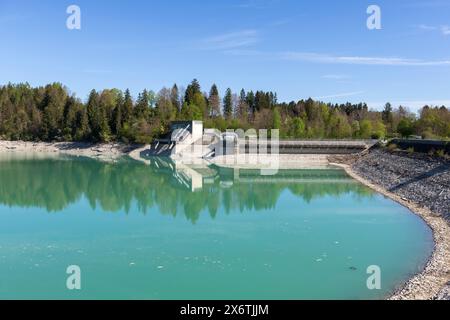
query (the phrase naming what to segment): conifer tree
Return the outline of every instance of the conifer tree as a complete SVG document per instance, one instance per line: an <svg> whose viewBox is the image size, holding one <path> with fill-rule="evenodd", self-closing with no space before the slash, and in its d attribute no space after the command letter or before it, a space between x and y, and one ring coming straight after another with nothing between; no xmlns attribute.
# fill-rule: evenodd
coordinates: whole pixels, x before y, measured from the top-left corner
<svg viewBox="0 0 450 320"><path fill-rule="evenodd" d="M233 109L233 105L232 92L230 88L229 87L226 91L224 98L223 104L223 112L224 116L226 119L230 119L232 115Z"/></svg>
<svg viewBox="0 0 450 320"><path fill-rule="evenodd" d="M178 114L181 110L180 95L178 87L176 84L174 84L171 90L170 97L171 95L171 99L172 105L176 110Z"/></svg>
<svg viewBox="0 0 450 320"><path fill-rule="evenodd" d="M201 88L199 83L197 79L194 79L191 83L187 88L185 94L185 101L188 105L194 103L194 98L196 94L201 94Z"/></svg>

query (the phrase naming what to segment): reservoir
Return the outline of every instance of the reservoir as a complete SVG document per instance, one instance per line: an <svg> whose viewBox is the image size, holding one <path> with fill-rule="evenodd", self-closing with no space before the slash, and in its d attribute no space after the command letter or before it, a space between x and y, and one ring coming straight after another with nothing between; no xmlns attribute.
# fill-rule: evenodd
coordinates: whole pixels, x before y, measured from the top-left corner
<svg viewBox="0 0 450 320"><path fill-rule="evenodd" d="M291 299L384 299L411 277L423 269L433 250L433 239L430 227L407 209L351 179L343 170L334 168L293 170L280 170L275 176L262 176L257 169L237 171L213 166L180 171L169 159L156 159L149 165L126 158L113 162L104 162L82 157L29 155L24 156L2 155L0 162L0 299ZM81 290L69 290L66 285L68 267L74 265L81 269ZM381 271L381 290L368 290L369 266L378 266Z"/></svg>

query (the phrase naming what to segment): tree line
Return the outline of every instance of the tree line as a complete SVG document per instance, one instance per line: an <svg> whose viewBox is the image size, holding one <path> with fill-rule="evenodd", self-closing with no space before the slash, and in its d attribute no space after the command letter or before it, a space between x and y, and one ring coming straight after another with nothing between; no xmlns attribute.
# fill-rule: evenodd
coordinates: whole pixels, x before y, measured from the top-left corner
<svg viewBox="0 0 450 320"><path fill-rule="evenodd" d="M230 88L226 89L222 97L217 86L213 84L208 92L203 92L199 82L195 79L184 89L175 85L170 88L163 88L158 92L143 90L134 100L129 90L107 89L100 91L92 90L84 103L59 82L39 87L31 87L28 83L0 85L0 139L9 140L50 141L81 141L104 142L120 141L127 143L148 143L165 132L172 120L204 120L206 128L216 128L223 131L227 129L279 129L281 138L311 139L316 138L378 138L417 135L427 138L450 138L450 110L444 106L438 107L425 106L417 116L401 106L394 109L388 102L383 111L370 110L365 103L330 104L311 99L279 103L275 92L241 90L235 94Z"/></svg>

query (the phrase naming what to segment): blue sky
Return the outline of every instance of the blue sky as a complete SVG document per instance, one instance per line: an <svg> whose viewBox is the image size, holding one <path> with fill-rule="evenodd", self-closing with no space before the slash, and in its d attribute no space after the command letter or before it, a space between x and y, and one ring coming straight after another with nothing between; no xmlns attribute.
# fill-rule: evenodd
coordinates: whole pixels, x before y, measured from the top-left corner
<svg viewBox="0 0 450 320"><path fill-rule="evenodd" d="M311 97L331 102L364 101L376 109L388 101L396 105L403 104L415 110L424 104L450 105L450 0L348 0L344 1L324 0L198 0L192 1L168 0L75 0L69 1L41 0L0 0L0 84L26 82L32 85L41 85L56 81L62 82L84 100L90 90L116 87L121 89L130 88L134 95L145 88L156 91L175 82L184 87L194 78L199 79L203 90L208 91L214 81L222 93L229 86L235 91L241 88L276 91L281 102ZM367 30L367 7L372 4L380 6L382 14L382 30ZM81 30L66 29L67 7L73 3L81 8Z"/></svg>

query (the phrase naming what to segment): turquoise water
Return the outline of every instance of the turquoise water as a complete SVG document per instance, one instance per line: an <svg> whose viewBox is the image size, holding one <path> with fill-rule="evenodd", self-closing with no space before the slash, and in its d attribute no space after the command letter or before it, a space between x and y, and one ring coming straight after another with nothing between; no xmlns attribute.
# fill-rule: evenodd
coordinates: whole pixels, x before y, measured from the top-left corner
<svg viewBox="0 0 450 320"><path fill-rule="evenodd" d="M433 248L432 233L422 221L405 208L357 183L340 170L285 170L272 177L260 176L258 171L243 171L239 173L214 167L198 169L193 174L176 168L167 160L159 159L149 166L127 159L110 164L84 158L60 157L46 158L29 156L25 158L11 157L0 161L0 298L5 299L231 299L382 299L423 267ZM68 290L66 286L66 267L77 264L81 270L81 290ZM382 290L368 290L366 268L375 264L381 268Z"/></svg>

